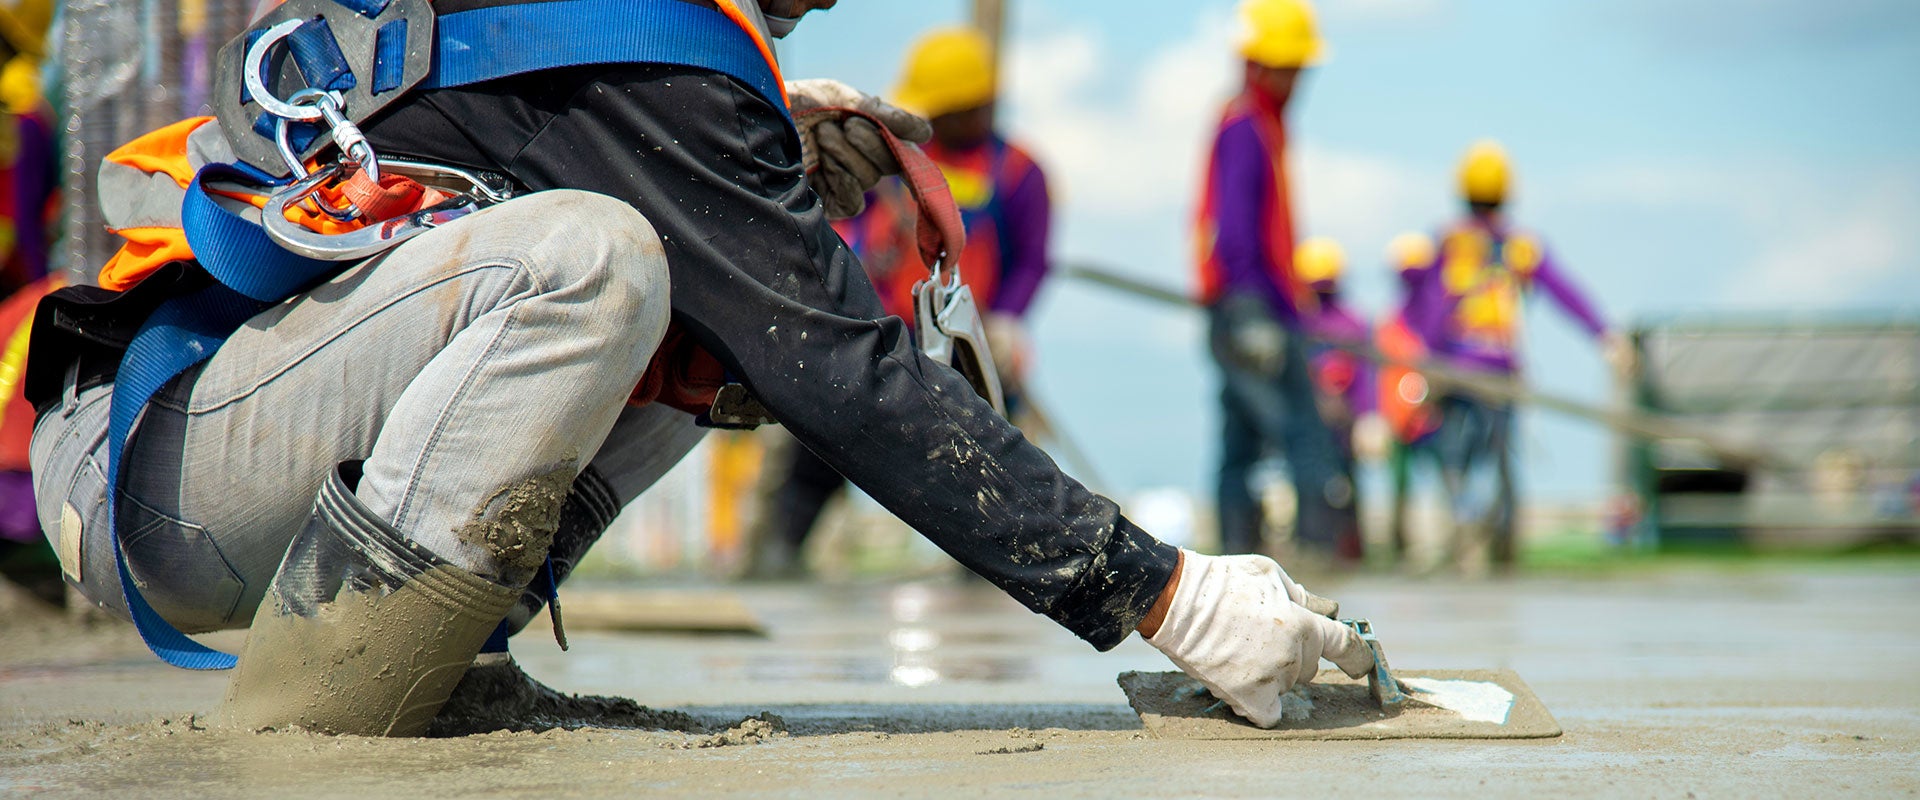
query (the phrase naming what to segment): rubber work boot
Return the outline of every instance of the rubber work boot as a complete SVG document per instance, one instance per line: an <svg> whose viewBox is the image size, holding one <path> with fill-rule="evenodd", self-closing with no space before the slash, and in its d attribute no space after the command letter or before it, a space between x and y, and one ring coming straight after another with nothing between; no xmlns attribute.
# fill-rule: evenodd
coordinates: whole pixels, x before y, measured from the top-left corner
<svg viewBox="0 0 1920 800"><path fill-rule="evenodd" d="M544 574L535 577L505 617L510 634L516 634L547 606L549 594L567 579L580 560L605 532L619 512L620 504L612 487L597 470L590 466L581 471L575 479L562 503L550 551L551 584ZM564 630L556 613L555 630L565 648Z"/></svg>
<svg viewBox="0 0 1920 800"><path fill-rule="evenodd" d="M318 732L374 736L416 736L424 733L480 648L520 594L522 587L501 585L456 566L418 545L366 509L353 494L359 478L359 462L346 462L333 472L320 490L308 522L292 544L257 613L217 719L221 725L250 730L296 727Z"/></svg>
<svg viewBox="0 0 1920 800"><path fill-rule="evenodd" d="M552 729L613 728L705 732L705 727L685 712L653 710L627 698L563 694L527 676L507 652L479 654L426 732L429 737L455 737L503 730L540 732Z"/></svg>

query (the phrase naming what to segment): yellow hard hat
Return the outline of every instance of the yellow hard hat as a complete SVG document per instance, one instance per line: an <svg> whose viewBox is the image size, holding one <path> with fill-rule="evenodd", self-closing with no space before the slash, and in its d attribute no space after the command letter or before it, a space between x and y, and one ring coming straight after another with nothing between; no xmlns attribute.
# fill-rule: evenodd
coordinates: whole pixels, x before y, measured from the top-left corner
<svg viewBox="0 0 1920 800"><path fill-rule="evenodd" d="M984 34L973 28L957 27L935 30L921 37L910 50L902 76L893 93L893 102L905 110L930 118L984 106L994 99L997 87L992 46Z"/></svg>
<svg viewBox="0 0 1920 800"><path fill-rule="evenodd" d="M1344 249L1333 239L1325 237L1312 237L1301 242L1295 249L1294 260L1295 277L1303 284L1336 283L1342 275L1345 265Z"/></svg>
<svg viewBox="0 0 1920 800"><path fill-rule="evenodd" d="M53 0L0 0L0 36L17 52L36 57L44 56L44 37L53 15Z"/></svg>
<svg viewBox="0 0 1920 800"><path fill-rule="evenodd" d="M1243 29L1239 52L1248 60L1269 68L1299 68L1318 64L1326 54L1324 44L1319 37L1312 7L1306 0L1245 0L1239 8Z"/></svg>
<svg viewBox="0 0 1920 800"><path fill-rule="evenodd" d="M1498 205L1504 203L1510 188L1511 176L1510 164L1505 150L1497 141L1483 140L1472 145L1463 159L1459 169L1459 182L1462 195L1469 203Z"/></svg>
<svg viewBox="0 0 1920 800"><path fill-rule="evenodd" d="M1387 249L1390 261L1401 271L1424 268L1432 264L1436 253L1434 242L1428 235L1415 231L1408 231L1395 236L1390 242Z"/></svg>

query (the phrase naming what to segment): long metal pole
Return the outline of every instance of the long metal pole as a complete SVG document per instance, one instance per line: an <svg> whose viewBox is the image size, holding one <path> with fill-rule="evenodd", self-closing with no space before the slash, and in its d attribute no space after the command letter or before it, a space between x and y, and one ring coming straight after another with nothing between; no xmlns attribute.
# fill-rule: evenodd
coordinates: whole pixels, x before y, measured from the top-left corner
<svg viewBox="0 0 1920 800"><path fill-rule="evenodd" d="M997 68L1004 63L1002 44L1005 32L1005 0L974 0L972 22L975 27L984 33L990 42L996 63L996 74L1005 75Z"/></svg>

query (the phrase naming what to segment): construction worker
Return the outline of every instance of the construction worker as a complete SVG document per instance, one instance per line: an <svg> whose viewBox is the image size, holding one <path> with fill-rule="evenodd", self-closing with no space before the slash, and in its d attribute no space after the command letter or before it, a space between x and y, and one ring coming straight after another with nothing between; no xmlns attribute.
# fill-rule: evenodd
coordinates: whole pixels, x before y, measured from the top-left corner
<svg viewBox="0 0 1920 800"><path fill-rule="evenodd" d="M1402 291L1401 307L1381 323L1375 334L1376 347L1389 362L1381 365L1377 406L1388 434L1388 458L1392 495L1389 517L1388 536L1393 557L1402 560L1408 552L1407 513L1413 459L1432 450L1426 446L1439 423L1425 376L1408 367L1427 359L1426 346L1406 324L1405 306L1434 258L1435 248L1432 238L1423 232L1409 231L1397 235L1388 245L1386 256Z"/></svg>
<svg viewBox="0 0 1920 800"><path fill-rule="evenodd" d="M1301 241L1295 253L1295 278L1312 291L1315 299L1301 325L1309 338L1307 355L1320 415L1334 436L1339 473L1355 491L1351 504L1357 511L1335 535L1335 556L1346 564L1356 564L1364 557L1363 544L1357 521L1358 500L1356 467L1358 422L1374 408L1371 365L1355 348L1367 346L1371 332L1367 323L1345 304L1340 287L1346 264L1344 249L1331 238L1314 237Z"/></svg>
<svg viewBox="0 0 1920 800"><path fill-rule="evenodd" d="M0 299L44 277L48 268L48 244L58 186L49 113L40 89L40 60L44 53L44 34L53 14L50 0L14 0L0 4Z"/></svg>
<svg viewBox="0 0 1920 800"><path fill-rule="evenodd" d="M647 488L713 425L769 413L821 458L974 571L1103 651L1137 631L1255 724L1276 724L1281 693L1313 676L1322 655L1357 677L1373 664L1360 638L1267 558L1209 558L1161 543L1060 470L998 415L961 373L919 351L829 223L827 209L856 210L870 178L908 166L918 186L930 172L888 138L928 139L925 121L834 81L782 82L769 43L829 0L693 3L676 0L441 0L432 25L398 25L423 4L343 7L291 0L232 41L216 68L239 70L251 89L215 96L223 115L167 125L114 152L102 167L102 196L127 244L93 287L68 288L42 301L28 366L28 395L40 413L32 448L43 525L87 597L131 619L156 653L186 667L235 666L181 632L251 627L219 715L223 724L397 736L515 725L514 709L568 714L566 700L529 681L506 654L507 637L545 604L553 590L618 509ZM928 186L931 254L959 252L952 212ZM341 49L335 33L389 40L380 48ZM430 60L373 59L373 50L432 55ZM387 106L355 109L381 86Z"/></svg>
<svg viewBox="0 0 1920 800"><path fill-rule="evenodd" d="M40 530L33 497L28 444L35 420L31 405L21 398L31 316L40 297L62 284L48 274L48 237L57 188L52 136L45 102L41 95L39 61L44 51L44 34L53 10L49 0L0 3L0 573L53 602L65 599L58 568Z"/></svg>
<svg viewBox="0 0 1920 800"><path fill-rule="evenodd" d="M1450 366L1505 378L1517 377L1521 358L1523 299L1535 289L1543 289L1565 313L1600 343L1609 363L1621 363L1627 350L1623 339L1611 333L1595 309L1556 266L1539 236L1511 224L1505 214L1512 182L1510 161L1501 145L1490 140L1473 143L1459 164L1458 185L1468 215L1436 236L1437 249L1429 266L1409 276L1413 286L1405 313L1407 324L1425 342L1433 357ZM1437 398L1440 423L1433 442L1455 519L1455 550L1466 545L1462 534L1485 535L1494 565L1510 566L1515 558L1515 494L1512 457L1513 406L1460 393L1450 393Z"/></svg>
<svg viewBox="0 0 1920 800"><path fill-rule="evenodd" d="M1026 150L1006 140L995 128L996 71L994 54L986 36L973 28L957 27L930 31L912 46L892 98L896 105L930 120L934 136L925 149L946 178L962 214L970 242L960 262L960 274L981 307L1010 417L1018 421L1023 403L1022 385L1030 348L1024 319L1049 271L1048 250L1051 210L1045 174ZM911 321L913 286L928 275L914 242L914 201L898 182L887 182L871 193L865 210L834 225L866 267L888 313ZM799 553L826 504L844 489L845 479L805 447L786 447L768 509L761 516L765 535L756 543L749 574L758 577L789 577L803 573Z"/></svg>
<svg viewBox="0 0 1920 800"><path fill-rule="evenodd" d="M1353 486L1340 472L1335 438L1317 412L1302 326L1318 299L1293 273L1294 237L1287 164L1285 110L1303 71L1319 61L1323 50L1309 5L1303 0L1246 0L1240 10L1245 29L1239 50L1244 59L1244 87L1226 108L1213 143L1196 226L1200 297L1209 310L1210 349L1222 372L1223 435L1217 494L1221 549L1229 553L1254 553L1262 546L1261 511L1251 484L1255 464L1264 456L1278 455L1290 470L1297 501L1294 540L1306 553L1331 558L1339 534L1354 523Z"/></svg>

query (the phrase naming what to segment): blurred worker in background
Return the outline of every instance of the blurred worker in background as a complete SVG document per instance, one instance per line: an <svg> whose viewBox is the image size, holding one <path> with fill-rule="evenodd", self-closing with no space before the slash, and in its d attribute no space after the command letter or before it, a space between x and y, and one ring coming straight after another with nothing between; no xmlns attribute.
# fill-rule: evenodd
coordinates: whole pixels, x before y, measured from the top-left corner
<svg viewBox="0 0 1920 800"><path fill-rule="evenodd" d="M1504 213L1512 181L1509 159L1498 142L1484 141L1473 144L1459 166L1458 182L1468 215L1441 233L1437 252L1428 267L1410 276L1414 282L1405 316L1408 323L1442 364L1502 378L1518 377L1522 340L1523 298L1537 287L1543 290L1603 347L1610 363L1623 364L1628 350L1623 338L1610 333L1596 310L1558 269L1538 236L1513 226ZM1441 422L1434 441L1455 520L1454 555L1459 556L1464 532L1489 537L1493 563L1504 568L1514 562L1515 495L1511 450L1513 406L1452 392L1438 399ZM1490 468L1493 487L1481 485Z"/></svg>
<svg viewBox="0 0 1920 800"><path fill-rule="evenodd" d="M1386 255L1402 290L1401 307L1381 322L1375 333L1375 347L1386 359L1379 367L1377 406L1386 435L1392 490L1389 520L1390 549L1395 560L1404 558L1407 552L1406 517L1413 459L1433 451L1428 445L1439 424L1439 415L1432 402L1431 391L1425 376L1407 366L1427 359L1425 343L1406 325L1405 306L1434 258L1435 246L1431 237L1423 233L1408 231L1397 236L1389 243Z"/></svg>
<svg viewBox="0 0 1920 800"><path fill-rule="evenodd" d="M960 272L982 311L1010 418L1019 423L1024 409L1024 378L1032 353L1024 319L1049 271L1048 249L1051 207L1045 174L1029 154L999 134L994 123L997 86L995 55L985 34L964 26L931 31L913 44L892 99L900 107L931 120L934 138L923 147L943 172L963 216L969 242L960 262ZM760 578L794 577L804 573L800 551L827 503L844 490L847 480L803 446L788 446L768 477L778 483L759 519L762 534L750 555L748 576ZM901 182L889 179L868 193L865 210L834 225L862 261L889 314L913 321L912 286L929 276L915 240L915 204Z"/></svg>
<svg viewBox="0 0 1920 800"><path fill-rule="evenodd" d="M1310 6L1302 0L1247 0L1240 9L1245 28L1239 51L1244 58L1244 88L1227 105L1214 140L1197 220L1196 241L1201 300L1209 308L1210 350L1222 373L1223 434L1217 505L1221 548L1228 553L1253 553L1261 548L1263 515L1250 482L1257 461L1270 454L1285 460L1298 500L1293 536L1303 555L1331 556L1340 531L1354 525L1353 486L1340 472L1335 438L1317 411L1302 325L1316 309L1319 298L1294 275L1294 234L1290 203L1284 114L1302 71L1320 61L1323 51Z"/></svg>
<svg viewBox="0 0 1920 800"><path fill-rule="evenodd" d="M1345 250L1331 238L1315 237L1302 241L1295 253L1295 277L1314 293L1315 302L1303 320L1303 328L1310 339L1307 350L1320 415L1333 434L1340 474L1356 491L1352 503L1355 513L1335 534L1335 556L1345 563L1358 563L1363 557L1363 543L1357 523L1359 506L1355 471L1360 419L1373 410L1372 366L1355 348L1367 345L1371 332L1367 323L1344 303L1340 289L1346 263Z"/></svg>
<svg viewBox="0 0 1920 800"><path fill-rule="evenodd" d="M40 60L44 53L44 36L52 14L51 0L16 0L0 3L0 102L0 299L46 276L49 232L52 223L57 185L49 115L40 88Z"/></svg>
<svg viewBox="0 0 1920 800"><path fill-rule="evenodd" d="M33 311L39 298L59 285L57 279L48 277L47 248L57 186L51 130L39 83L45 31L51 16L51 0L28 0L0 4L0 93L0 573L51 601L64 598L58 564L41 531L34 502L28 452L34 420L33 407L20 397Z"/></svg>

